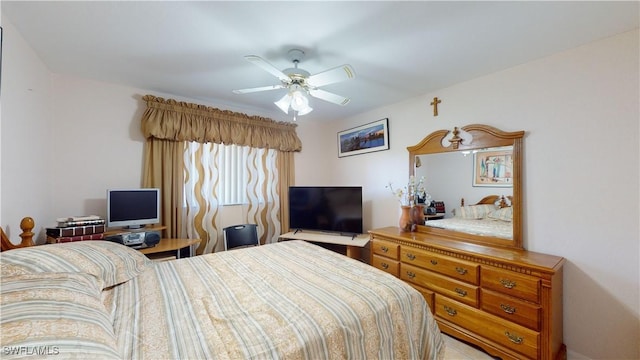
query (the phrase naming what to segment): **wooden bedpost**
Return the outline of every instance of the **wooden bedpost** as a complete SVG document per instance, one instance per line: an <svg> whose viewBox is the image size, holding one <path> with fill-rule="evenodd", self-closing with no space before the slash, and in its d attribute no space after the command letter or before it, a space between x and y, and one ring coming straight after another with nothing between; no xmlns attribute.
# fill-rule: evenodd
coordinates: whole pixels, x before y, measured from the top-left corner
<svg viewBox="0 0 640 360"><path fill-rule="evenodd" d="M30 217L24 217L20 223L20 227L23 232L19 235L22 240L21 245L22 247L34 245L33 240L33 236L35 235L32 231L35 226L34 220Z"/></svg>
<svg viewBox="0 0 640 360"><path fill-rule="evenodd" d="M21 220L20 225L22 232L19 236L20 236L22 240L21 243L16 245L11 242L6 235L6 234L0 226L0 233L1 251L5 251L8 250L22 247L26 247L35 245L33 241L33 236L35 235L32 231L35 226L34 220L30 217L26 217Z"/></svg>

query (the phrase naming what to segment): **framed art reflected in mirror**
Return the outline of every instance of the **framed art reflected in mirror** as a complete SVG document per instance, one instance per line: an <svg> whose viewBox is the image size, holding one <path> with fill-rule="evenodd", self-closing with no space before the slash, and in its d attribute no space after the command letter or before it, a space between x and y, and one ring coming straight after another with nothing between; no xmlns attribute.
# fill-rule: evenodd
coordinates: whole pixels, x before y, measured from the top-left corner
<svg viewBox="0 0 640 360"><path fill-rule="evenodd" d="M512 147L486 150L478 150L473 152L474 160L473 187L513 187L513 152Z"/></svg>

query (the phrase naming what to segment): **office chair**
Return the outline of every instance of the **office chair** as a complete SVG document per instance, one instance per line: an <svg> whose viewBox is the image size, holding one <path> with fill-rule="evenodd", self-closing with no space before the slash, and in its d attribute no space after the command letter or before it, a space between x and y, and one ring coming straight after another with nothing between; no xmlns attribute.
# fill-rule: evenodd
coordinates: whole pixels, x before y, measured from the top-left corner
<svg viewBox="0 0 640 360"><path fill-rule="evenodd" d="M241 224L227 227L223 229L224 239L225 251L240 247L256 246L260 245L257 233L257 224Z"/></svg>

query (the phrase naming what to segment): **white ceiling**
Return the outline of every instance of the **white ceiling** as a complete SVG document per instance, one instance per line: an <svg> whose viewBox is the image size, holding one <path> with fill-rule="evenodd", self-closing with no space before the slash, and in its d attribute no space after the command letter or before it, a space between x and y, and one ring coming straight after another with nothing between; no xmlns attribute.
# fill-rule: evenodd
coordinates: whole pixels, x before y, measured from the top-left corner
<svg viewBox="0 0 640 360"><path fill-rule="evenodd" d="M639 27L639 1L621 2L454 2L446 1L380 2L298 1L294 2L150 1L97 1L45 2L1 1L1 12L18 30L52 72L130 86L192 99L223 108L266 116L281 121L291 121L291 117L279 111L273 103L284 95L285 89L238 95L231 90L279 84L278 79L243 58L250 54L262 57L280 69L292 67L285 53L292 48L301 48L308 54L299 66L314 74L342 64L350 64L356 71L356 79L322 87L327 90L353 99L347 106L339 106L316 99L311 100L312 111L304 120L339 119L430 92Z"/></svg>

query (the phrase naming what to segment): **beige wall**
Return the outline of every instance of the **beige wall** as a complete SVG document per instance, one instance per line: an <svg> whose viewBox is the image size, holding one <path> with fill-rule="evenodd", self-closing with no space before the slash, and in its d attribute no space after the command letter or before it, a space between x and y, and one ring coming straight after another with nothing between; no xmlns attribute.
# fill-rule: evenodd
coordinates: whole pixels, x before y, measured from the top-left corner
<svg viewBox="0 0 640 360"><path fill-rule="evenodd" d="M429 131L480 122L506 130L525 130L525 243L529 249L567 257L565 277L565 339L571 358L639 358L640 260L638 194L639 186L638 35L635 31L503 71L341 121L308 124L301 116L298 131L303 143L303 152L296 155L296 184L301 185L363 185L365 209L365 229L397 224L397 205L385 187L388 182L405 183L408 170L406 147L415 144ZM137 122L144 106L138 99L149 91L50 74L39 59L4 17L1 153L2 176L0 225L14 231L22 216L32 215L41 230L59 216L93 213L104 214L104 191L110 187L136 186L141 182L142 138ZM337 159L336 132L386 117L390 120L391 150ZM439 117L433 118L429 102L434 95L442 99ZM12 231L14 242L18 232Z"/></svg>

